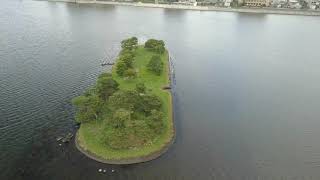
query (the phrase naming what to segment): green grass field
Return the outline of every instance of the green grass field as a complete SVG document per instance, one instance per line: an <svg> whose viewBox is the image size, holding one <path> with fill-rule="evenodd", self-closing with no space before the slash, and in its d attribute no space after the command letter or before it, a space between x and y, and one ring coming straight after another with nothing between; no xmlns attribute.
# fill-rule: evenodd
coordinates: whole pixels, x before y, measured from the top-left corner
<svg viewBox="0 0 320 180"><path fill-rule="evenodd" d="M168 53L167 51L160 56L164 64L164 70L160 76L154 74L148 71L146 66L150 59L155 53L147 50L140 46L135 52L134 68L137 70L137 77L134 79L125 79L117 75L113 67L112 74L113 78L120 84L120 89L125 90L133 90L138 82L143 82L148 90L153 94L157 95L162 100L162 111L164 114L164 118L165 130L154 139L152 143L134 149L116 150L109 148L100 140L102 135L102 129L104 126L105 121L92 121L88 123L81 124L77 137L78 139L78 144L85 150L89 151L99 157L108 160L127 159L147 156L156 152L157 152L166 146L171 141L174 136L174 130L172 112L172 101L171 92L163 90L161 88L170 84L169 75L169 70Z"/></svg>

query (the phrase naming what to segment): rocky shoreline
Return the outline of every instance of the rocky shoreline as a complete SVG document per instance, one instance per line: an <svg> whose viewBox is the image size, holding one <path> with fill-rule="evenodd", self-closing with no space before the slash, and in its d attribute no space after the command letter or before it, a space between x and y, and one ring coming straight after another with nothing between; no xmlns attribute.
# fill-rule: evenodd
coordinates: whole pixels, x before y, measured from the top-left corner
<svg viewBox="0 0 320 180"><path fill-rule="evenodd" d="M120 2L108 1L86 0L48 0L46 1L65 2L73 3L86 4L99 4L116 5L127 6L144 7L155 8L176 9L189 10L208 11L212 11L233 12L249 13L266 14L275 14L292 15L313 16L320 16L320 11L316 10L300 10L286 9L264 8L228 8L224 7L204 6L193 6L183 5L167 4L163 4L141 3L132 3Z"/></svg>

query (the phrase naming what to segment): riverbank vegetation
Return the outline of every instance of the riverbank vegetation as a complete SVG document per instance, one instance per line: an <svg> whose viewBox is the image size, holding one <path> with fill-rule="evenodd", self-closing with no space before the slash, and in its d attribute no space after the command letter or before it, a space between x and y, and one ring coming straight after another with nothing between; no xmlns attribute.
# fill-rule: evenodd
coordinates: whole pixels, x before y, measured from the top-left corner
<svg viewBox="0 0 320 180"><path fill-rule="evenodd" d="M104 73L99 76L95 85L87 91L81 96L74 98L72 102L76 106L77 110L75 118L81 125L77 137L78 144L84 149L100 158L107 159L127 159L147 156L160 150L166 146L172 140L174 133L172 118L172 114L171 93L162 89L162 88L169 85L168 53L165 48L164 42L160 40L149 39L144 45L138 45L138 39L134 37L121 41L121 50L111 73Z"/></svg>

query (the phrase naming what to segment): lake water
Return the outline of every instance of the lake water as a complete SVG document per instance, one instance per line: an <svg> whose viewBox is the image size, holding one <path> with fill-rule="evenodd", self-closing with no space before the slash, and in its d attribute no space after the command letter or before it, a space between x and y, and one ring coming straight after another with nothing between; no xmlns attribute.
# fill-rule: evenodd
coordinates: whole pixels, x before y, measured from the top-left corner
<svg viewBox="0 0 320 180"><path fill-rule="evenodd" d="M221 180L308 179L320 179L320 52L320 17L315 17L209 12L110 6L83 5L63 3L12 0L1 2L0 13L0 180L66 179L70 180L93 179L127 179L134 180L169 179L200 180L213 179ZM153 38L163 39L170 51L175 69L174 109L177 134L175 143L165 155L158 159L147 163L123 166L116 166L97 163L85 157L76 150L73 144L59 146L55 139L58 135L74 132L73 111L70 100L81 93L93 84L98 74L107 69L100 66L102 57L117 55L120 40L134 35L142 40ZM98 173L99 168L106 169L108 173Z"/></svg>

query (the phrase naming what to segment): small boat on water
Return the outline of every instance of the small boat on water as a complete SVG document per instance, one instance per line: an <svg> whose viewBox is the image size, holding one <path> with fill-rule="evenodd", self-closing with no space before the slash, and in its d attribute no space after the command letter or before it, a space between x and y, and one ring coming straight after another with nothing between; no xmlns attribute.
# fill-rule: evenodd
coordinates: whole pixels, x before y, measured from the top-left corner
<svg viewBox="0 0 320 180"><path fill-rule="evenodd" d="M58 141L59 141L63 139L64 138L60 136L55 139Z"/></svg>
<svg viewBox="0 0 320 180"><path fill-rule="evenodd" d="M64 143L66 143L70 141L72 139L73 135L73 134L69 132L65 137L63 137L61 136L56 138L57 141L59 142L60 141Z"/></svg>
<svg viewBox="0 0 320 180"><path fill-rule="evenodd" d="M72 139L73 135L72 133L68 133L62 140L63 143L67 143L68 142Z"/></svg>
<svg viewBox="0 0 320 180"><path fill-rule="evenodd" d="M110 65L114 65L114 63L110 62L104 62L100 65L103 66Z"/></svg>

